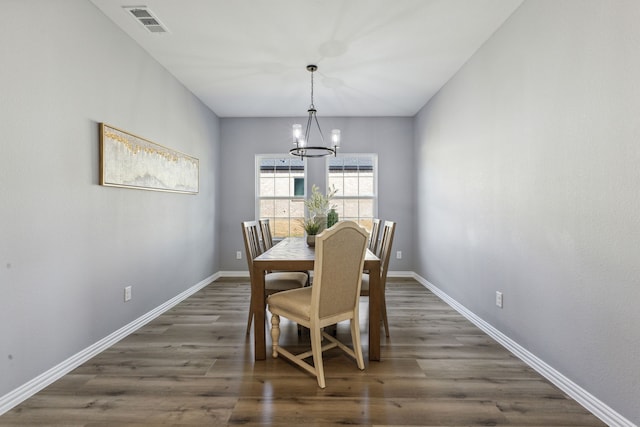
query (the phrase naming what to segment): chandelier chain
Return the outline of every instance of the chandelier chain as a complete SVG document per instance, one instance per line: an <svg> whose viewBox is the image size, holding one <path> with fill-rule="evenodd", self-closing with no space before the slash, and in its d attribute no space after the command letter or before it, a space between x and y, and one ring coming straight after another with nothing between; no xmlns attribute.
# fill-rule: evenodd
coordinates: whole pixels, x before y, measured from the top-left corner
<svg viewBox="0 0 640 427"><path fill-rule="evenodd" d="M311 71L311 103L310 108L315 108L314 105L314 71Z"/></svg>

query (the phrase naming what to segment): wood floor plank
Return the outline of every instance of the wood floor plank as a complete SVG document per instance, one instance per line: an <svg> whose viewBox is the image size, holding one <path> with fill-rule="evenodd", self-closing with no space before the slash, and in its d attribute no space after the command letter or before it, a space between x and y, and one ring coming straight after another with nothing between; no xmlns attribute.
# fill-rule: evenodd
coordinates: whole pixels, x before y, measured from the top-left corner
<svg viewBox="0 0 640 427"><path fill-rule="evenodd" d="M391 338L381 337L382 362L365 361L365 371L360 371L353 360L334 348L323 355L327 389L319 389L315 380L298 367L281 358L255 362L253 355L253 336L245 334L250 292L249 282L243 278L226 278L217 280L67 375L0 417L0 426L61 425L75 427L100 427L272 425L341 426L346 424L366 426L450 426L471 425L532 426L604 426L602 422L449 307L413 279L390 279L387 292L388 313L391 329ZM310 346L308 333L298 334L297 325L282 319L282 344L301 349ZM366 350L368 321L368 298L363 298L360 323ZM349 325L339 324L335 336L350 343Z"/></svg>

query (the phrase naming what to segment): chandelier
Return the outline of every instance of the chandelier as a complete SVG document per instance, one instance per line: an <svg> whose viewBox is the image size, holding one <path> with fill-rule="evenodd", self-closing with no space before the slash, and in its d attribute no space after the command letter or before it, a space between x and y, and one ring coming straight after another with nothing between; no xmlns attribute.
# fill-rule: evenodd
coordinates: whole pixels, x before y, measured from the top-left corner
<svg viewBox="0 0 640 427"><path fill-rule="evenodd" d="M302 133L302 124L293 124L293 144L296 146L290 150L290 154L303 158L306 157L312 158L317 157L322 157L331 155L336 156L340 143L340 129L333 129L331 132L331 146L325 145L324 136L321 129L316 115L317 111L314 105L314 86L313 73L319 68L315 65L307 65L306 69L311 73L311 102L308 110L308 119L304 136ZM311 130L315 121L322 143L321 145L311 145L309 139Z"/></svg>

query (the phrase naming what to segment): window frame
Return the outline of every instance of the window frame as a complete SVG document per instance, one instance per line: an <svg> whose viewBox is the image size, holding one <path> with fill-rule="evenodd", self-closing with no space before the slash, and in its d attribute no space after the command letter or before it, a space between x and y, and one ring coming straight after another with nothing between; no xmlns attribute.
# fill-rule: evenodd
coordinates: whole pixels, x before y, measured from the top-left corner
<svg viewBox="0 0 640 427"><path fill-rule="evenodd" d="M379 196L378 191L378 153L339 153L334 157L341 158L369 158L372 162L373 184L373 196L341 196L338 192L334 197L335 200L358 200L367 199L372 200L372 205L373 215L371 219L378 217L378 200ZM330 165L331 159L327 158L325 161L325 185L327 189L329 189L330 183ZM358 223L362 223L361 218L358 214Z"/></svg>
<svg viewBox="0 0 640 427"><path fill-rule="evenodd" d="M284 196L262 197L260 192L261 186L261 165L263 160L295 160L300 158L293 158L287 153L272 153L268 154L255 154L254 175L254 215L257 220L264 218L272 219L272 217L261 216L261 200L300 200L300 203L303 203L307 196L306 184L308 177L308 165L306 157L302 159L303 171L304 193L300 196L295 196L295 176L293 179L291 191L293 195ZM271 227L274 240L280 240L283 236L277 236L274 229L275 223ZM291 236L291 223L296 220L292 218L289 211L289 236Z"/></svg>

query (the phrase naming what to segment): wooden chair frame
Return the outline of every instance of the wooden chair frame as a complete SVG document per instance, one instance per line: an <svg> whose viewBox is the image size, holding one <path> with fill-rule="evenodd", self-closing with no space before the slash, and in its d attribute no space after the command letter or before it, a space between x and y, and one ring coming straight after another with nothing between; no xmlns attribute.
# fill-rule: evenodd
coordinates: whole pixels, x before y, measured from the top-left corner
<svg viewBox="0 0 640 427"><path fill-rule="evenodd" d="M372 221L372 227L369 240L368 249L375 254L378 255L379 236L381 220L375 217Z"/></svg>
<svg viewBox="0 0 640 427"><path fill-rule="evenodd" d="M270 225L270 219L259 219L259 225L261 233L264 251L270 249L273 245L273 240Z"/></svg>
<svg viewBox="0 0 640 427"><path fill-rule="evenodd" d="M382 288L381 312L386 336L390 337L386 305L386 283L388 268L392 250L392 245L395 231L396 223L392 221L385 221L381 231L382 235L379 246L379 253L378 255L381 260L380 272L381 276L380 281ZM369 296L368 281L368 274L363 274L363 284L361 292L361 296Z"/></svg>

